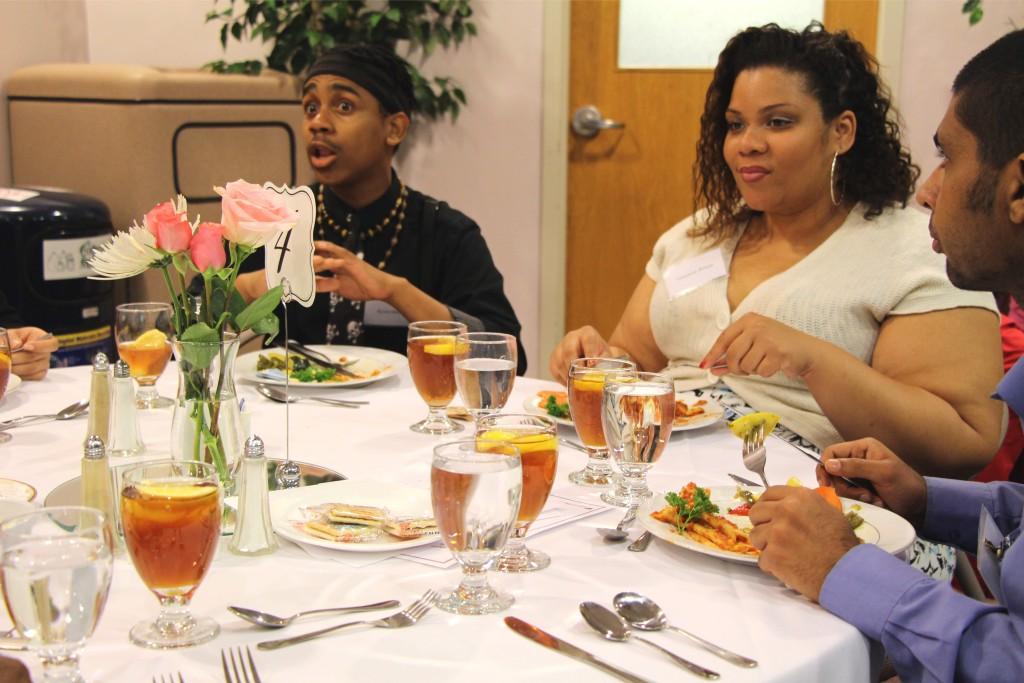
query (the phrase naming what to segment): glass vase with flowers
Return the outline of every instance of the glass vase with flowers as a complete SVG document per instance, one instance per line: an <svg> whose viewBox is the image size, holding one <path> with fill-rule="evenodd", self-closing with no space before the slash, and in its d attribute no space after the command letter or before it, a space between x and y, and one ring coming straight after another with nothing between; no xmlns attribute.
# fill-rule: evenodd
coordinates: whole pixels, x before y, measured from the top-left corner
<svg viewBox="0 0 1024 683"><path fill-rule="evenodd" d="M160 271L167 286L173 311L174 348L179 372L179 386L172 427L171 448L174 458L211 463L227 489L230 485L233 467L245 436L241 432L233 376L234 357L238 347L238 334L248 330L273 338L278 333L278 321L274 311L283 294L279 285L247 304L235 287L242 262L262 246L297 222L280 195L259 186L240 180L213 189L221 196L221 223L201 222L198 217L190 222L184 197L161 203L145 214L141 227L137 222L95 252L89 262L98 279L126 279L153 268ZM189 294L189 283L197 273L204 284L200 295Z"/></svg>

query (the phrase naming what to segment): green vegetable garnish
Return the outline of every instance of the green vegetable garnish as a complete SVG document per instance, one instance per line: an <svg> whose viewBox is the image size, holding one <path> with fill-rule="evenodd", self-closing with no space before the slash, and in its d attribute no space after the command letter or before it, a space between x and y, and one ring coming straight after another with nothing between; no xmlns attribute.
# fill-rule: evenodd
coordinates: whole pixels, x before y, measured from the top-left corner
<svg viewBox="0 0 1024 683"><path fill-rule="evenodd" d="M547 399L543 407L550 416L561 418L568 418L570 417L568 404L562 404L558 403L553 395L548 395Z"/></svg>
<svg viewBox="0 0 1024 683"><path fill-rule="evenodd" d="M700 487L695 487L692 503L673 492L666 493L665 499L668 504L676 508L678 517L677 530L681 534L691 522L706 513L719 513L719 507L711 502L709 495L706 490Z"/></svg>

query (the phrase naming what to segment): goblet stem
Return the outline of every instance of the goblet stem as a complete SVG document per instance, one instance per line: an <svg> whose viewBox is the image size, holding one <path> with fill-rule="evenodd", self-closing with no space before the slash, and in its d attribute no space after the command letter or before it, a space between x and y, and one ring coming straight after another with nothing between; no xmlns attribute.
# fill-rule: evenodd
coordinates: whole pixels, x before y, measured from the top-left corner
<svg viewBox="0 0 1024 683"><path fill-rule="evenodd" d="M463 426L452 422L447 416L445 407L428 406L428 415L426 419L410 426L410 429L417 432L438 435L448 434L461 431L463 430Z"/></svg>
<svg viewBox="0 0 1024 683"><path fill-rule="evenodd" d="M160 603L161 609L156 621L156 628L162 634L168 637L178 638L188 633L194 626L195 622L189 610L189 599L183 596L174 596L166 597L160 596Z"/></svg>
<svg viewBox="0 0 1024 683"><path fill-rule="evenodd" d="M570 481L578 485L593 487L607 487L613 483L613 471L608 463L609 453L607 448L596 448L587 446L588 454L588 461L583 470L571 473L569 477Z"/></svg>
<svg viewBox="0 0 1024 683"><path fill-rule="evenodd" d="M600 496L604 502L621 507L629 507L640 504L652 495L646 480L648 465L637 466L620 464L621 475L616 478L614 491L605 492Z"/></svg>
<svg viewBox="0 0 1024 683"><path fill-rule="evenodd" d="M160 396L154 382L143 383L137 380L138 388L136 395L136 408L146 410L172 406L174 401Z"/></svg>
<svg viewBox="0 0 1024 683"><path fill-rule="evenodd" d="M79 670L79 659L77 651L62 651L58 653L47 653L41 650L40 655L44 677L44 683L84 683L84 679Z"/></svg>

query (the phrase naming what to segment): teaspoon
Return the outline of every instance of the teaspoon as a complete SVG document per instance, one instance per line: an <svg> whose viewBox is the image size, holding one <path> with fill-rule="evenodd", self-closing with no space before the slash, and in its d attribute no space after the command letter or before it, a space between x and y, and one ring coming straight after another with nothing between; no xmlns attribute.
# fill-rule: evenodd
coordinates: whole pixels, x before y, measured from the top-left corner
<svg viewBox="0 0 1024 683"><path fill-rule="evenodd" d="M619 542L625 540L628 536L628 529L635 520L637 513L637 506L631 506L624 517L614 529L608 528L597 528L598 533L604 537L605 541L610 542Z"/></svg>
<svg viewBox="0 0 1024 683"><path fill-rule="evenodd" d="M264 384L257 384L257 391L262 395L276 402L286 403L293 403L305 400L310 400L336 406L356 408L362 405L368 405L367 401L344 400L309 396L300 396L288 395L280 389Z"/></svg>
<svg viewBox="0 0 1024 683"><path fill-rule="evenodd" d="M272 629L284 628L300 617L315 614L337 614L352 613L397 607L400 603L396 600L390 600L370 604L347 607L317 609L299 612L287 617L282 617L249 608L229 606L228 610L242 619L260 627Z"/></svg>
<svg viewBox="0 0 1024 683"><path fill-rule="evenodd" d="M633 639L660 651L669 657L675 662L692 673L703 678L714 680L720 678L719 674L687 660L655 643L642 637L634 635L626 623L619 615L598 603L590 602L582 602L579 607L581 613L586 622L606 639L618 642L626 642Z"/></svg>
<svg viewBox="0 0 1024 683"><path fill-rule="evenodd" d="M623 592L616 595L613 602L619 614L633 627L645 631L671 630L685 636L700 646L718 656L736 665L748 668L758 667L757 661L737 654L727 650L681 628L671 625L661 607L650 599L637 593L631 592Z"/></svg>
<svg viewBox="0 0 1024 683"><path fill-rule="evenodd" d="M4 430L21 426L54 420L67 420L72 419L88 411L89 405L89 401L83 400L67 406L54 414L34 415L18 417L0 423L0 430Z"/></svg>

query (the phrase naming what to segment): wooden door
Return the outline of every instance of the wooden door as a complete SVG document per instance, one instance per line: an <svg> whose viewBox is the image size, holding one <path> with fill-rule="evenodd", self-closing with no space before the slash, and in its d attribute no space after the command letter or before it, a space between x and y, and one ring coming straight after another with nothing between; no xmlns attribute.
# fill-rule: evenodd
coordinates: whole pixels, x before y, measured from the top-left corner
<svg viewBox="0 0 1024 683"><path fill-rule="evenodd" d="M617 67L619 0L577 0L571 4L569 112L586 105L596 105L605 117L626 123L625 129L603 131L591 139L570 134L567 211L566 330L590 323L607 337L612 331L644 269L658 235L693 212L692 169L706 90L711 80L711 70L622 70ZM825 0L825 24L830 30L847 29L874 53L879 0Z"/></svg>

